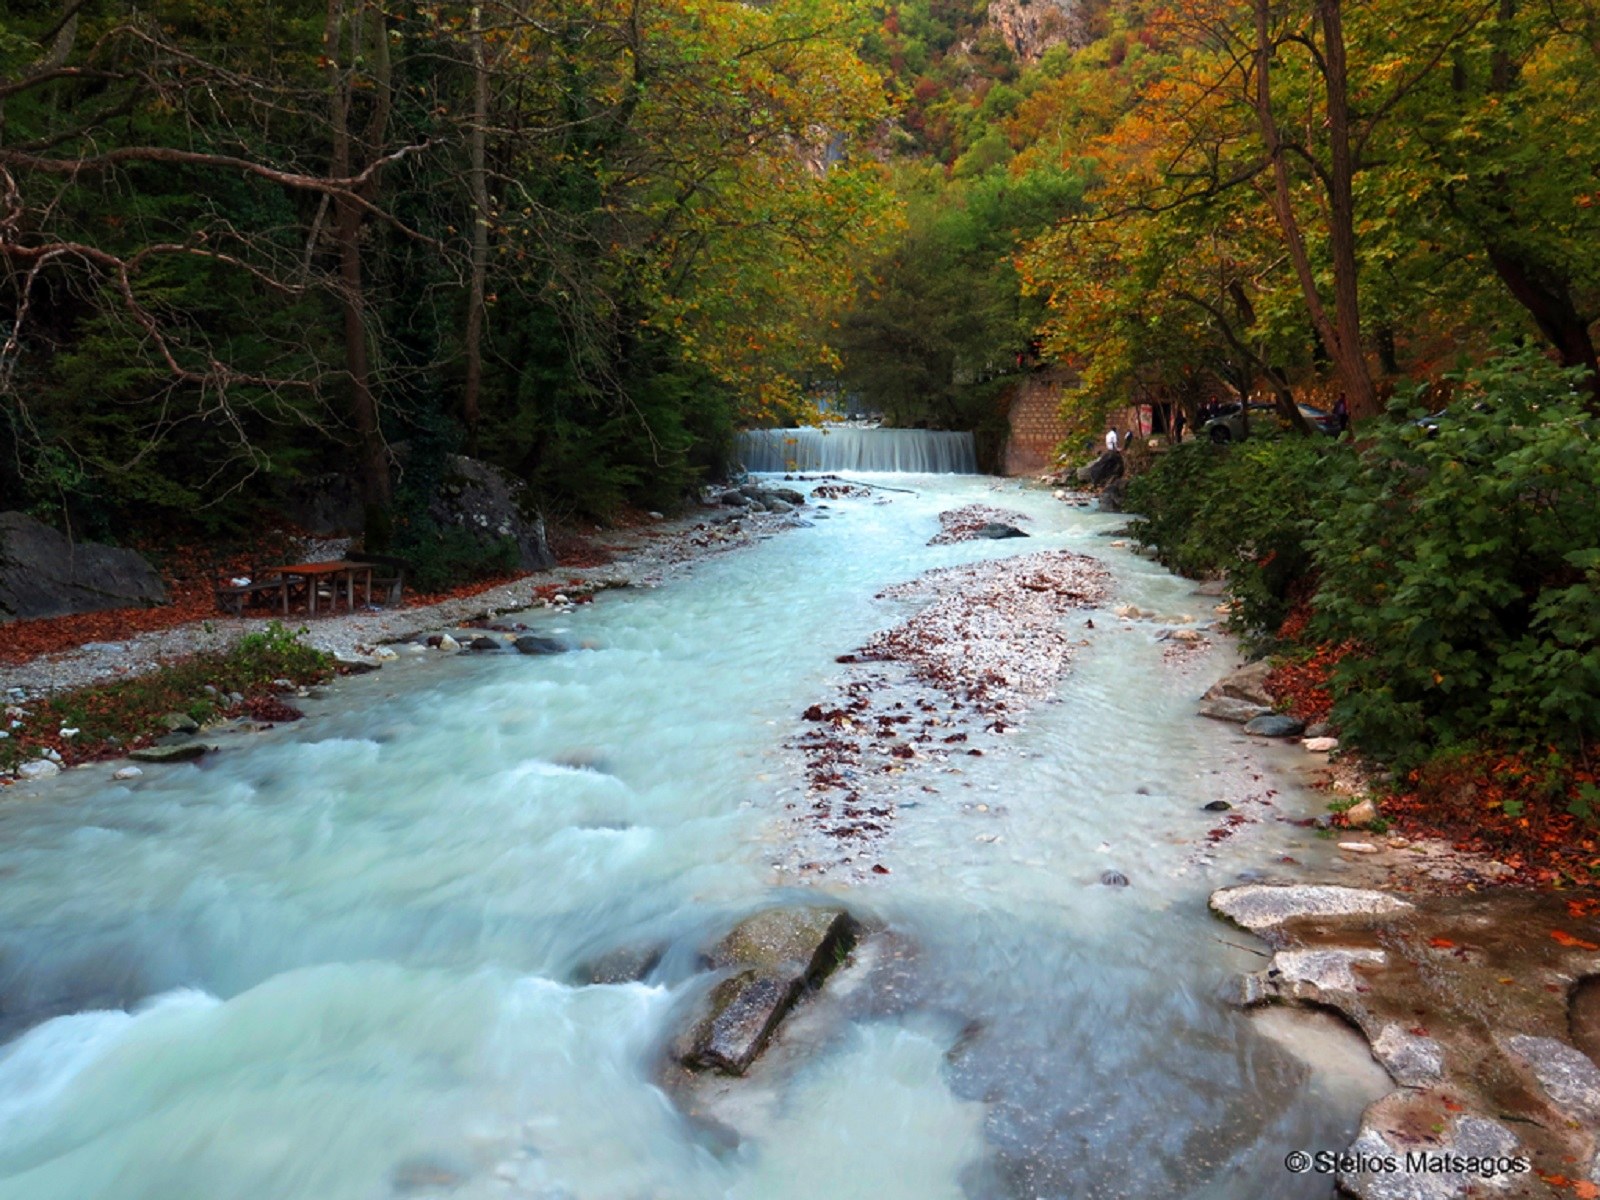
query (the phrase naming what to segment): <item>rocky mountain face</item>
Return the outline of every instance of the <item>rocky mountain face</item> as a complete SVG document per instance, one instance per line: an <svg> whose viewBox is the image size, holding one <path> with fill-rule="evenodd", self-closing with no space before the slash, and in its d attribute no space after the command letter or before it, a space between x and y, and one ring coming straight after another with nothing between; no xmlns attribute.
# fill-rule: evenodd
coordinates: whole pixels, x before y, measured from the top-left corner
<svg viewBox="0 0 1600 1200"><path fill-rule="evenodd" d="M1082 44L1087 39L1087 25L1080 0L991 0L988 6L988 23L996 29L1019 60L1032 63L1051 47L1064 42L1075 45Z"/></svg>

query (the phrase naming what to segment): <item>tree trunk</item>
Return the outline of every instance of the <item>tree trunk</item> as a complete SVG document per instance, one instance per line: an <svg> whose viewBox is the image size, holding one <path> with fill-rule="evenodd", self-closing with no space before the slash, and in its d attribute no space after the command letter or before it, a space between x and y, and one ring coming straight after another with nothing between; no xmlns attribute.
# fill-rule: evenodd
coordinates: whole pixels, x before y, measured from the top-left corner
<svg viewBox="0 0 1600 1200"><path fill-rule="evenodd" d="M471 15L471 48L474 77L473 119L469 139L471 201L473 209L471 263L465 344L466 374L462 403L462 419L466 428L468 453L477 456L482 372L481 344L485 312L485 282L488 252L488 230L489 208L485 157L486 125L488 109L488 81L480 7L474 5Z"/></svg>
<svg viewBox="0 0 1600 1200"><path fill-rule="evenodd" d="M1323 300L1294 206L1287 158L1272 106L1271 67L1274 47L1270 32L1270 0L1255 0L1256 64L1255 110L1272 170L1271 204L1315 328L1329 351L1353 420L1374 416L1379 410L1378 397L1366 363L1361 336L1355 241L1353 186L1354 160L1350 142L1347 69L1339 0L1318 0L1315 10L1324 35L1324 84L1327 100L1327 125L1331 151L1327 185L1334 288L1332 313Z"/></svg>
<svg viewBox="0 0 1600 1200"><path fill-rule="evenodd" d="M340 299L346 371L349 378L351 419L357 442L358 477L370 540L383 542L391 496L387 454L382 438L377 401L372 386L367 331L365 325L365 294L360 235L365 211L352 197L340 195L334 202L333 238L339 254ZM347 71L339 66L349 24L342 0L329 0L324 50L332 81L330 101L332 137L330 170L334 176L346 178L354 174L354 153L350 130L353 66ZM359 28L349 30L349 57L353 65L362 44ZM380 95L374 110L374 123L387 120L386 102ZM380 55L386 65L387 37L379 22Z"/></svg>

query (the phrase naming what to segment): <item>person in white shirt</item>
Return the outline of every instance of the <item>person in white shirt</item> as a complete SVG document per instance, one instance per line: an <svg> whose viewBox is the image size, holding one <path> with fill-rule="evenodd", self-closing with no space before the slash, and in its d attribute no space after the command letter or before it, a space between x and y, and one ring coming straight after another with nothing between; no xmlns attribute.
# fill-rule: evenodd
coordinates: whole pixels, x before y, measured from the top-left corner
<svg viewBox="0 0 1600 1200"><path fill-rule="evenodd" d="M1106 450L1109 452L1114 452L1118 450L1118 435L1114 429L1109 429L1106 434L1105 441Z"/></svg>

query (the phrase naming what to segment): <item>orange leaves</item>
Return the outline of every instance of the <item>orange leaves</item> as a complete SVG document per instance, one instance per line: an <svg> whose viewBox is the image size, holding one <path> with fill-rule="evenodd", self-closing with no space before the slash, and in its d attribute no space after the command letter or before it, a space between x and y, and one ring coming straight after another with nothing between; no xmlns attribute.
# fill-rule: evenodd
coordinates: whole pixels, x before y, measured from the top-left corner
<svg viewBox="0 0 1600 1200"><path fill-rule="evenodd" d="M1592 951L1600 951L1600 944L1592 943L1560 930L1552 930L1550 934L1551 938L1564 947Z"/></svg>
<svg viewBox="0 0 1600 1200"><path fill-rule="evenodd" d="M1428 946L1437 949L1451 949L1455 947L1455 943L1451 940L1440 936L1429 938Z"/></svg>

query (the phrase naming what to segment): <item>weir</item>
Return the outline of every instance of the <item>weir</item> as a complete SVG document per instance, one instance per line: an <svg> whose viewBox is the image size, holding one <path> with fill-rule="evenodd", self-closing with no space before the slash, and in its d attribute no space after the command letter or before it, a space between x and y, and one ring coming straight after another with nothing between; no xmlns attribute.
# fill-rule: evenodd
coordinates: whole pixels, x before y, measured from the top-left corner
<svg viewBox="0 0 1600 1200"><path fill-rule="evenodd" d="M825 471L900 472L930 474L978 474L974 437L970 432L887 429L830 428L820 427L745 431L737 436L737 455L750 472Z"/></svg>

